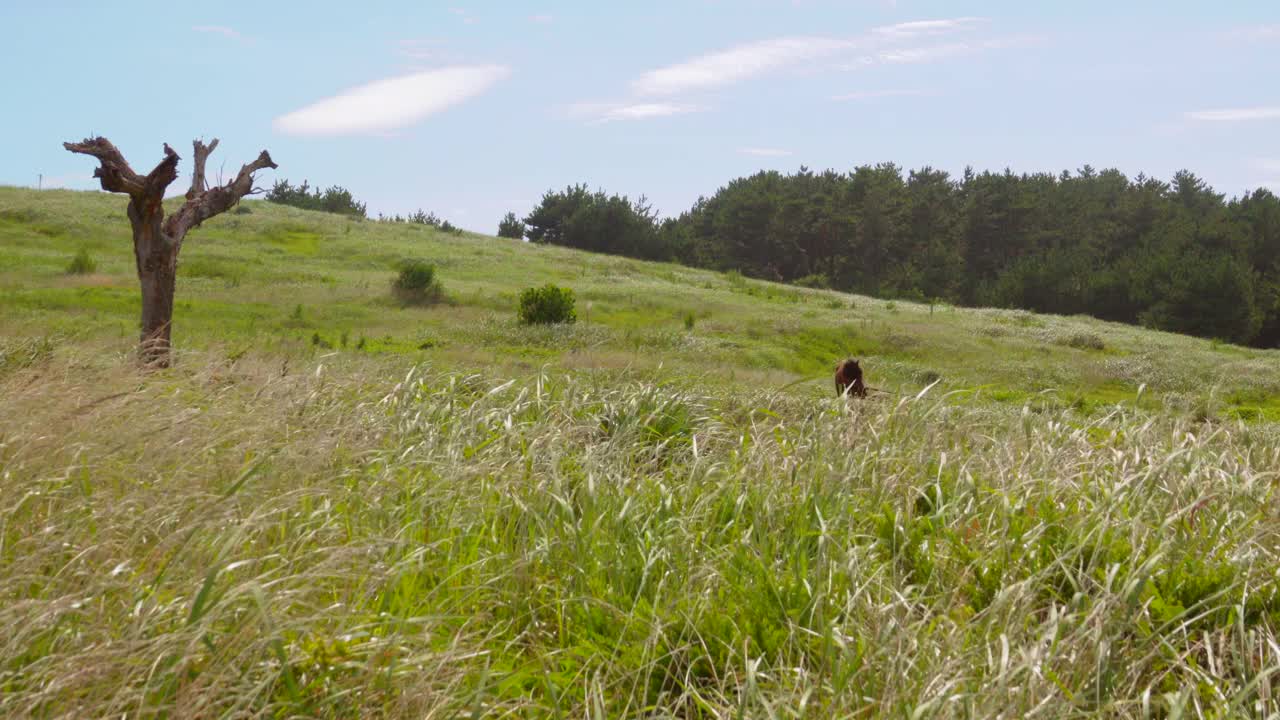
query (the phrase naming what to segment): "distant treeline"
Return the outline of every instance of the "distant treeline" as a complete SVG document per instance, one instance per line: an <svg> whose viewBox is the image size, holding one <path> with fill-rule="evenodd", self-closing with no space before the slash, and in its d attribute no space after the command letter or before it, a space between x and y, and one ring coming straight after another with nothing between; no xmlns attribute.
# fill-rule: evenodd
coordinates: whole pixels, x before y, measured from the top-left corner
<svg viewBox="0 0 1280 720"><path fill-rule="evenodd" d="M790 176L771 171L733 181L676 218L660 220L646 202L575 186L547 193L525 221L530 241L742 273L754 277L879 296L942 301L961 305L1011 307L1063 314L1075 313L1263 347L1280 347L1280 199L1265 189L1227 200L1190 172L1180 172L1169 182L1086 167L1074 174L965 173L959 179L929 168L906 173L893 164L860 167L849 173L800 171Z"/></svg>
<svg viewBox="0 0 1280 720"><path fill-rule="evenodd" d="M351 192L345 188L338 186L333 186L323 191L318 188L311 189L306 180L299 186L292 186L286 178L275 182L272 188L264 197L268 201L304 209L335 213L366 219L366 204L355 200Z"/></svg>

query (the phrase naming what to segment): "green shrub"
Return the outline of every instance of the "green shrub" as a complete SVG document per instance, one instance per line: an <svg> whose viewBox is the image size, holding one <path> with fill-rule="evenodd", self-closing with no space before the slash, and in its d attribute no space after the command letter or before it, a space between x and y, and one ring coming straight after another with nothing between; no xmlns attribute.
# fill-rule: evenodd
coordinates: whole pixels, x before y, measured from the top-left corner
<svg viewBox="0 0 1280 720"><path fill-rule="evenodd" d="M499 225L497 236L503 238L522 240L526 232L526 225L520 220L516 216L513 212L508 212Z"/></svg>
<svg viewBox="0 0 1280 720"><path fill-rule="evenodd" d="M76 275L91 274L97 270L97 263L89 254L86 248L81 248L73 258L66 269L66 274Z"/></svg>
<svg viewBox="0 0 1280 720"><path fill-rule="evenodd" d="M695 314L691 311L686 311L683 317L684 326L687 331L692 331L694 328L696 319Z"/></svg>
<svg viewBox="0 0 1280 720"><path fill-rule="evenodd" d="M443 295L442 287L435 275L435 266L422 260L407 260L401 263L399 273L393 284L393 295L405 305L418 305L431 304L439 301Z"/></svg>
<svg viewBox="0 0 1280 720"><path fill-rule="evenodd" d="M520 296L518 314L520 322L527 325L537 324L572 323L576 321L576 314L574 308L575 301L573 291L550 283L540 288L530 288L523 291Z"/></svg>
<svg viewBox="0 0 1280 720"><path fill-rule="evenodd" d="M1059 339L1059 344L1065 345L1076 349L1102 351L1106 349L1106 345L1103 339L1096 334L1085 332L1078 332Z"/></svg>

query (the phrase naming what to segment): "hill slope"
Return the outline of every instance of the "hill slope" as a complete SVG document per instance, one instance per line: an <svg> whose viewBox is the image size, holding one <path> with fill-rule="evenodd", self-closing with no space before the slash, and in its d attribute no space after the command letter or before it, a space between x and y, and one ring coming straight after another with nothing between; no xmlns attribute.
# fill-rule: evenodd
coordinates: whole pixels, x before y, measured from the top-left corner
<svg viewBox="0 0 1280 720"><path fill-rule="evenodd" d="M380 225L255 203L192 234L182 255L174 338L182 354L176 369L142 376L130 364L138 307L122 199L105 195L0 189L0 696L0 714L49 716L172 715L617 716L954 716L1276 712L1271 672L1279 664L1277 566L1280 355L1076 318L921 306L777 286L704 272L407 226ZM513 323L516 292L550 280L576 289L581 322L573 327L525 329ZM393 263L404 256L433 260L454 304L400 309L388 295ZM850 353L864 358L872 384L890 392L847 405L830 396L833 361ZM97 274L68 276L63 269L82 246L98 261Z"/></svg>
<svg viewBox="0 0 1280 720"><path fill-rule="evenodd" d="M352 349L364 338L363 351L406 354L415 360L466 366L492 365L525 372L548 362L567 368L664 368L700 382L741 382L768 387L814 377L812 393L826 393L834 363L847 355L866 357L873 385L910 392L940 377L944 389L986 388L988 394L1020 404L1028 394L1052 389L1060 399L1110 402L1137 397L1137 391L1199 398L1211 391L1225 404L1280 419L1280 406L1269 402L1280 386L1280 352L1247 349L1087 319L887 302L832 292L806 290L663 264L648 263L473 235L446 235L422 226L378 224L251 201L248 214L219 216L192 235L181 256L174 343L181 349L258 346L298 349L314 342ZM122 198L97 193L45 192L0 188L0 330L11 336L58 334L112 339L112 346L125 352L137 321L137 289ZM514 324L515 297L521 289L551 281L576 290L581 323L572 328L526 330ZM453 303L429 309L399 308L388 293L396 261L411 257L435 262ZM99 264L96 275L68 277L63 271L79 248L86 248ZM686 332L684 318L691 313L695 327Z"/></svg>

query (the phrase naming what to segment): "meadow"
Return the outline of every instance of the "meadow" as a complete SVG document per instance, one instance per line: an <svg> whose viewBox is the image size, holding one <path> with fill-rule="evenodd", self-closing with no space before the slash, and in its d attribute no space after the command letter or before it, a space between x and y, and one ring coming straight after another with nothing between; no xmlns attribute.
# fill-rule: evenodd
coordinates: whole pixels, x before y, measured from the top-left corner
<svg viewBox="0 0 1280 720"><path fill-rule="evenodd" d="M29 717L1265 717L1280 713L1277 552L1280 548L1280 354L1076 317L895 302L405 224L374 223L251 201L191 233L180 258L173 369L143 374L133 362L139 299L122 197L0 187L0 715ZM576 291L578 323L527 328L514 320L518 291L551 281ZM397 262L410 258L434 262L447 299L430 307L401 307L390 292ZM830 374L843 356L861 357L875 392L863 402L836 399ZM92 272L67 272L79 252L91 259Z"/></svg>

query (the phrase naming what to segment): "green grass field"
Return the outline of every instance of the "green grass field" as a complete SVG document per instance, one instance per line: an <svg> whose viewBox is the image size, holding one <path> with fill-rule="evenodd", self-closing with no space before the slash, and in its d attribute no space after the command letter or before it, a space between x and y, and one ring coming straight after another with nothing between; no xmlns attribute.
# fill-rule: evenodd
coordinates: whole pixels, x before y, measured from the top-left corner
<svg viewBox="0 0 1280 720"><path fill-rule="evenodd" d="M361 222L256 202L208 222L188 238L180 260L173 369L144 375L133 363L139 302L123 197L0 187L0 715L20 717L1265 717L1279 712L1280 354L1079 318L892 302L422 227ZM526 329L514 321L519 290L552 281L577 292L578 324ZM401 308L390 294L396 263L410 257L435 263L448 303ZM848 404L833 396L834 363L859 356L878 394ZM66 273L81 249L98 265L92 274Z"/></svg>

